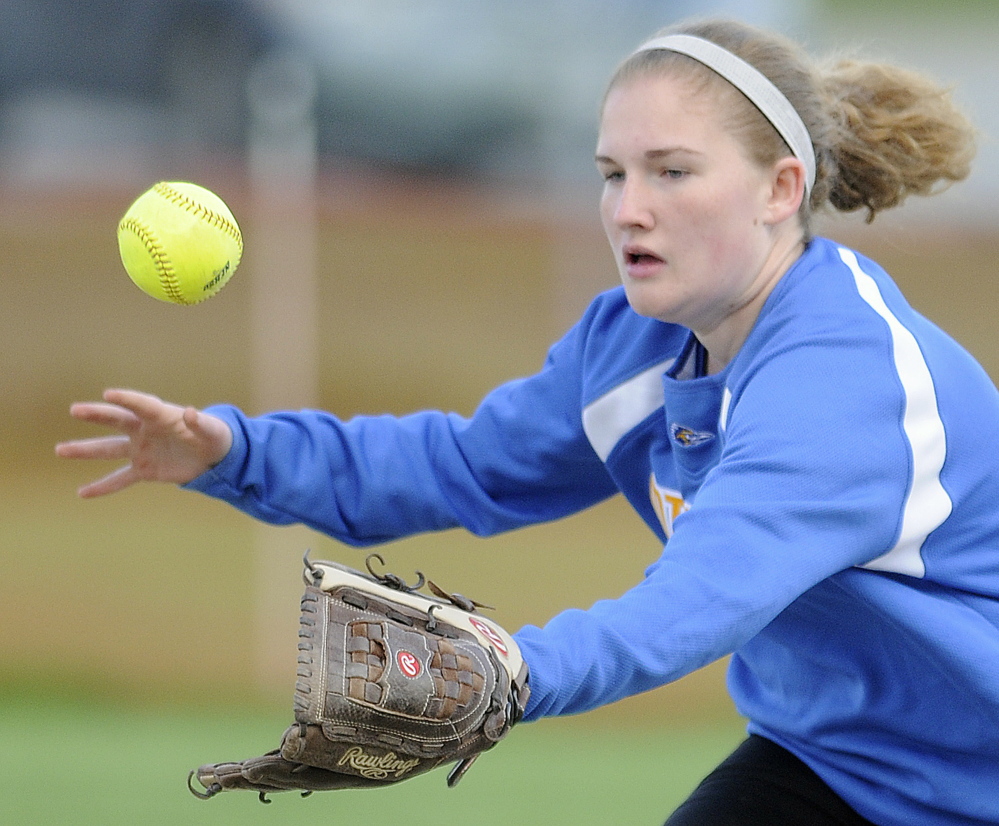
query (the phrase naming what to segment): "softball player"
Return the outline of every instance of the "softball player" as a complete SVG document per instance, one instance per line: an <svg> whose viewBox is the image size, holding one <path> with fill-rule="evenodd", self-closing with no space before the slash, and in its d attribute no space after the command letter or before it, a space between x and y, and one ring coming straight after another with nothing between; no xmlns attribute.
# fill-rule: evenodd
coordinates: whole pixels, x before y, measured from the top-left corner
<svg viewBox="0 0 999 826"><path fill-rule="evenodd" d="M580 712L669 682L730 653L729 689L750 736L667 821L670 826L726 824L873 824L896 826L999 823L999 736L999 392L970 354L912 308L878 264L809 230L812 213L823 206L876 213L968 174L973 130L935 84L892 67L847 61L819 70L782 38L731 21L712 21L662 32L626 60L611 80L602 111L596 162L605 182L600 211L624 284L597 297L582 318L551 350L540 373L496 388L470 418L429 411L402 417L359 417L347 422L322 412L277 413L251 419L229 405L198 412L130 391L107 391L104 402L74 405L73 416L120 430L120 435L60 444L61 456L127 459L124 468L81 489L82 496L105 495L143 479L166 480L218 497L269 523L302 522L345 542L361 544L457 526L485 535L574 513L620 491L665 545L662 555L629 592L516 634L532 674L527 719Z"/></svg>

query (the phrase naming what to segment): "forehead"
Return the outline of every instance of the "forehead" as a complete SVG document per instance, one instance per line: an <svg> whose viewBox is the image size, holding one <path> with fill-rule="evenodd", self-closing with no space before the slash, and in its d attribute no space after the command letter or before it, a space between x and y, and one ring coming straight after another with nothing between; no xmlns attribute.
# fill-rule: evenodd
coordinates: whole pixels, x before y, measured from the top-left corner
<svg viewBox="0 0 999 826"><path fill-rule="evenodd" d="M643 73L619 80L607 93L601 112L598 144L602 147L611 144L684 139L699 141L732 138L725 126L723 99L718 83L705 82L704 77L670 73Z"/></svg>

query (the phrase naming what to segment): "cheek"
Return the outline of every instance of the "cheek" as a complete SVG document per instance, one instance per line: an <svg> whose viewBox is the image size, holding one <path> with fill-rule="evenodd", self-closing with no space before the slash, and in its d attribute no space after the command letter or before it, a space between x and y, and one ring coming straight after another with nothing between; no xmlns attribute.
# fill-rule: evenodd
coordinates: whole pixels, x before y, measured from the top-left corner
<svg viewBox="0 0 999 826"><path fill-rule="evenodd" d="M701 214L699 224L702 231L701 238L704 242L705 253L713 263L722 266L740 262L747 263L746 258L756 246L761 227L756 220L755 210L749 208L747 201L728 197L715 200L711 208L706 208Z"/></svg>
<svg viewBox="0 0 999 826"><path fill-rule="evenodd" d="M615 227L614 216L616 211L617 205L615 198L611 195L605 192L601 197L599 203L599 213L602 225L606 234L610 238L614 238Z"/></svg>
<svg viewBox="0 0 999 826"><path fill-rule="evenodd" d="M706 246L706 252L714 263L722 268L727 264L737 263L744 255L750 247L747 233L730 222L716 225L715 230Z"/></svg>
<svg viewBox="0 0 999 826"><path fill-rule="evenodd" d="M724 211L713 204L709 209L700 204L697 209L679 210L675 213L671 222L671 233L675 256L710 273L715 271L737 253L738 238L733 225Z"/></svg>

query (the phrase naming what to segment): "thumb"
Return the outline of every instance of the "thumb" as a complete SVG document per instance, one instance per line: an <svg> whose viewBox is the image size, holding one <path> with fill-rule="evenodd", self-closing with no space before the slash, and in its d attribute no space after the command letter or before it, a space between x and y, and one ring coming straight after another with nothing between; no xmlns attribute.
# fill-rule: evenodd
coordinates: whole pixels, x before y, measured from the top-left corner
<svg viewBox="0 0 999 826"><path fill-rule="evenodd" d="M204 427L201 420L202 414L198 409L192 406L188 406L183 410L182 417L184 423L187 428L196 434L200 434L204 432Z"/></svg>
<svg viewBox="0 0 999 826"><path fill-rule="evenodd" d="M224 420L206 413L194 407L186 407L182 413L183 422L193 436L201 442L206 453L209 464L213 465L219 462L228 454L233 442L232 432L229 426Z"/></svg>

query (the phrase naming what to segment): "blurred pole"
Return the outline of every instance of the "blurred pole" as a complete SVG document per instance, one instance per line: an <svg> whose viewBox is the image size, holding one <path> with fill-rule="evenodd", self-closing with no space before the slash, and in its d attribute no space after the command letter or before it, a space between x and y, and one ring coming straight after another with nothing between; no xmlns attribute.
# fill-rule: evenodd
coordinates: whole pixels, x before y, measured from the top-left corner
<svg viewBox="0 0 999 826"><path fill-rule="evenodd" d="M313 69L291 56L279 55L263 59L250 77L248 92L252 117L248 161L252 191L250 231L247 235L247 263L251 268L252 403L257 412L317 406L318 397L318 299L316 197L317 160L315 110L317 83ZM298 601L302 586L299 561L310 543L309 532L303 527L276 527L258 523L256 542L256 645L258 684L264 692L293 691L298 617Z"/></svg>
<svg viewBox="0 0 999 826"><path fill-rule="evenodd" d="M541 48L547 55L547 170L551 216L552 316L556 335L560 335L575 323L597 293L620 282L600 224L598 209L600 186L594 164L599 104L619 51L624 54L637 29L632 4L609 6L601 0L558 0L548 8L549 19ZM604 45L599 49L586 48L592 40L592 19L604 21L599 31L604 44L620 42L617 47Z"/></svg>

